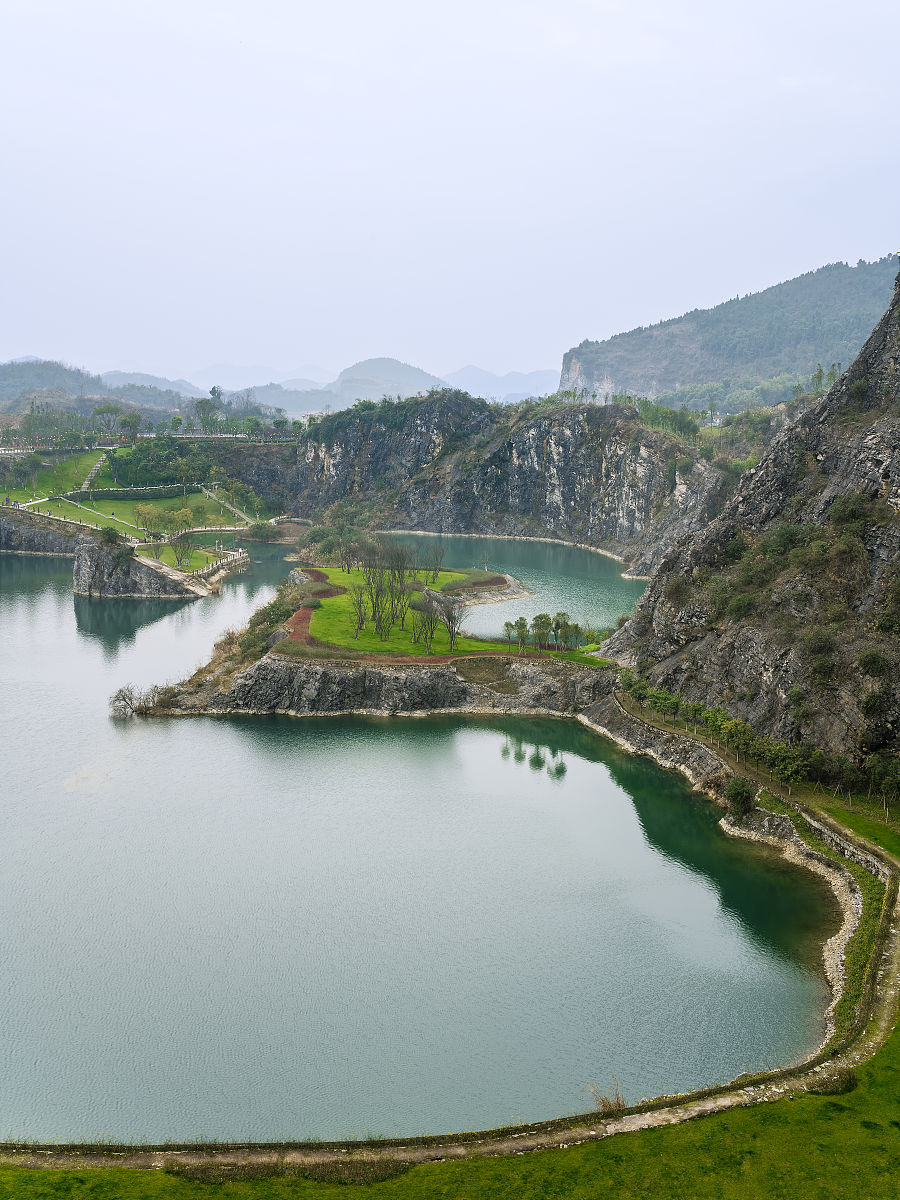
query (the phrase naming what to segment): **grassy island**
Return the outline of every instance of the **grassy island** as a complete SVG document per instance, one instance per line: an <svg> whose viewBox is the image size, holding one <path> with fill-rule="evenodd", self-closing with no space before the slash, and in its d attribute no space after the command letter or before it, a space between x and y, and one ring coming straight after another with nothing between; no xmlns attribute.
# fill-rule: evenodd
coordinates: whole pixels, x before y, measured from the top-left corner
<svg viewBox="0 0 900 1200"><path fill-rule="evenodd" d="M234 638L244 662L262 657L279 631L284 635L275 645L276 652L295 657L393 659L421 662L448 656L518 653L533 657L551 657L598 666L604 661L586 655L582 649L562 649L552 642L534 641L530 648L514 639L491 639L466 636L462 630L466 605L489 593L495 596L509 585L506 577L479 570L408 570L404 578L394 584L375 578L366 567L300 567L303 579L287 579L274 599L252 616L247 628Z"/></svg>

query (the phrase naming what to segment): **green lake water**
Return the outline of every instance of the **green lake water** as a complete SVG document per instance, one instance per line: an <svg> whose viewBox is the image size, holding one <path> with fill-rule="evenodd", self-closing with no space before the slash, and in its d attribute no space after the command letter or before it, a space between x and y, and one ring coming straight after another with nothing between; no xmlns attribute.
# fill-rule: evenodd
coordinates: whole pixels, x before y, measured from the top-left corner
<svg viewBox="0 0 900 1200"><path fill-rule="evenodd" d="M4 733L0 823L0 1012L0 1136L34 1139L273 1139L449 1131L551 1117L591 1107L587 1088L616 1076L628 1100L728 1079L743 1071L782 1063L811 1049L820 1037L826 994L816 946L835 924L834 904L821 882L717 831L714 812L677 778L568 722L547 720L204 719L118 722L108 719L107 696L123 682L142 686L182 677L203 660L226 627L241 625L287 570L279 549L253 546L253 571L227 581L221 596L186 605L72 597L70 560L0 556L0 704Z"/></svg>
<svg viewBox="0 0 900 1200"><path fill-rule="evenodd" d="M410 547L422 563L429 563L435 546L442 552L444 567L474 567L511 575L526 585L530 595L501 603L475 606L466 611L464 623L466 631L479 636L503 636L503 623L524 615L530 620L538 613L567 612L573 622L600 629L614 627L618 616L630 613L646 587L646 581L623 579L624 566L608 556L556 542L483 537L400 534L392 536Z"/></svg>

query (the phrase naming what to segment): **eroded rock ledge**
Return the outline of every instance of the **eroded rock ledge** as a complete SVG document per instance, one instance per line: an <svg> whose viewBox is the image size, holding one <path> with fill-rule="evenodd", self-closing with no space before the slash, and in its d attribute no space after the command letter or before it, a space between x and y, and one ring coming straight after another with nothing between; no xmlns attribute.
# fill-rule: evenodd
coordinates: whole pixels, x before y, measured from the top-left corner
<svg viewBox="0 0 900 1200"><path fill-rule="evenodd" d="M215 667L166 693L166 711L174 713L275 713L299 716L351 714L419 715L443 712L498 712L573 715L591 706L612 691L616 673L608 668L577 666L549 659L544 662L492 656L436 660L435 665L376 664L357 661L327 661L287 657L274 651L233 675L226 665Z"/></svg>

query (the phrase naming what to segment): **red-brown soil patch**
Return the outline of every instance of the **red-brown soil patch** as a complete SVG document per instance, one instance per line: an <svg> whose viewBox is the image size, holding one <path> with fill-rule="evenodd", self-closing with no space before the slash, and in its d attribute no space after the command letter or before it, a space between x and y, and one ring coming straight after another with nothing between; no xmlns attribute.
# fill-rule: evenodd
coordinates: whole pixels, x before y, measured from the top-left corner
<svg viewBox="0 0 900 1200"><path fill-rule="evenodd" d="M311 617L314 610L312 607L304 606L297 610L287 622L287 626L291 630L288 640L296 641L304 645L324 645L312 637L310 630ZM341 586L331 585L325 572L316 568L303 568L303 572L311 582L323 585L316 590L316 599L323 599L333 597L344 593L346 589Z"/></svg>

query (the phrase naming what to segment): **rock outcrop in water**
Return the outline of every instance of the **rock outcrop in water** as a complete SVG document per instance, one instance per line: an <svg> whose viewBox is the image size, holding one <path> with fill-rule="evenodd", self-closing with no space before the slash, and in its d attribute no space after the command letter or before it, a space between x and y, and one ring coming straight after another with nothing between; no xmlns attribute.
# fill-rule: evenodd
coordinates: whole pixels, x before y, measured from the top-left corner
<svg viewBox="0 0 900 1200"><path fill-rule="evenodd" d="M306 517L340 500L366 505L378 524L435 532L554 538L610 551L625 560L633 574L646 575L679 537L703 529L723 505L726 486L720 471L664 432L647 429L633 409L612 405L557 405L503 409L453 391L399 404L356 408L328 416L313 427L294 458L278 447L224 449L229 469L278 506Z"/></svg>
<svg viewBox="0 0 900 1200"><path fill-rule="evenodd" d="M208 594L209 589L201 583L189 579L160 563L153 563L136 558L123 547L110 547L75 524L48 519L27 510L0 510L0 552L32 555L73 557L73 590L77 595L109 597L195 599Z"/></svg>
<svg viewBox="0 0 900 1200"><path fill-rule="evenodd" d="M0 553L11 553L50 556L74 556L79 532L74 526L62 526L58 523L41 517L26 510L14 510L5 508L0 510Z"/></svg>
<svg viewBox="0 0 900 1200"><path fill-rule="evenodd" d="M662 562L632 620L612 639L609 650L646 673L652 681L706 704L723 704L762 733L792 742L801 740L854 757L900 747L900 326L900 276L893 301L856 361L829 392L777 435L756 469L746 474L720 516L693 538L687 538Z"/></svg>
<svg viewBox="0 0 900 1200"><path fill-rule="evenodd" d="M109 548L94 538L85 536L77 542L73 575L73 590L79 595L110 598L115 597L174 599L195 599L208 594L208 589L203 585L183 577L180 573L167 569L164 564L151 564L125 552L120 548Z"/></svg>

